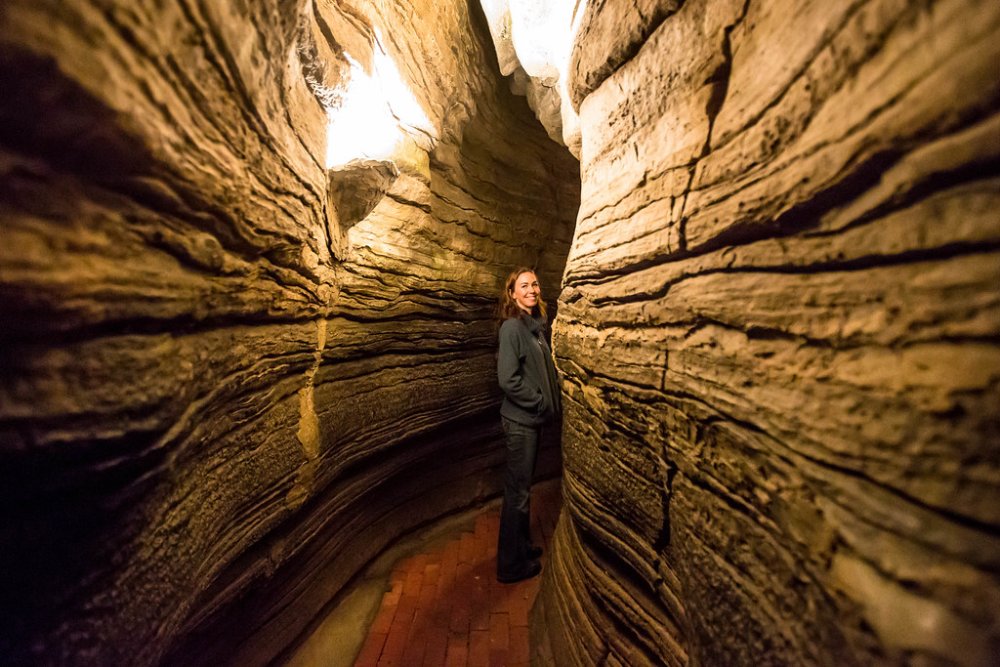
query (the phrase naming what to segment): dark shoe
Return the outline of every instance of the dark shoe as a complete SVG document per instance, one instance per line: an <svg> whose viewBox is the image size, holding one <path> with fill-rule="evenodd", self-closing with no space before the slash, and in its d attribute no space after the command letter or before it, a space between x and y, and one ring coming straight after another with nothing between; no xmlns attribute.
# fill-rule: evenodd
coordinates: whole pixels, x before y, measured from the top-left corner
<svg viewBox="0 0 1000 667"><path fill-rule="evenodd" d="M501 583L510 584L536 577L541 571L541 564L536 561L529 561L529 563L522 573L512 576L505 576L498 574L496 579Z"/></svg>
<svg viewBox="0 0 1000 667"><path fill-rule="evenodd" d="M529 559L535 560L541 557L543 553L543 550L541 546L530 545L527 551L527 555Z"/></svg>

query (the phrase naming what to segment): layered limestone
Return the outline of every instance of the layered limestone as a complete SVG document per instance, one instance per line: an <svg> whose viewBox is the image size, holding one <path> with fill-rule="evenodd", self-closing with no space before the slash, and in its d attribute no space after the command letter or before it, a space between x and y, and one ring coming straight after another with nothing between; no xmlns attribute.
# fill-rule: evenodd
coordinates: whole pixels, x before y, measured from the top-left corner
<svg viewBox="0 0 1000 667"><path fill-rule="evenodd" d="M289 647L362 566L400 533L497 492L500 462L492 309L502 278L515 264L534 264L555 297L579 202L578 163L550 140L522 99L513 96L499 74L484 18L464 2L384 3L272 0L254 2L13 0L0 9L0 226L0 350L4 375L0 384L0 652L4 664L60 665L265 664ZM412 95L410 111L424 114L421 123L402 127L386 155L359 154L356 161L328 169L330 155L352 136L327 133L353 82L382 76L391 64Z"/></svg>
<svg viewBox="0 0 1000 667"><path fill-rule="evenodd" d="M536 644L548 643L559 665L995 665L1000 651L1000 220L1000 4L965 0L923 3L889 0L778 2L692 0L644 3L613 0L588 3L571 62L570 92L580 109L582 202L560 302L554 345L564 382L564 508L533 622Z"/></svg>

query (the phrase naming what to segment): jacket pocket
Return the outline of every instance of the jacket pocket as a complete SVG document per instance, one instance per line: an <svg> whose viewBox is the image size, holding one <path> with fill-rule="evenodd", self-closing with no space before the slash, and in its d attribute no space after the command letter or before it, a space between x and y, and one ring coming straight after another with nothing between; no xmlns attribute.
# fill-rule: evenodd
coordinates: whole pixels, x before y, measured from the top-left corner
<svg viewBox="0 0 1000 667"><path fill-rule="evenodd" d="M545 393L539 390L540 401L536 407L535 406L534 412L537 416L541 416L550 410L546 400Z"/></svg>

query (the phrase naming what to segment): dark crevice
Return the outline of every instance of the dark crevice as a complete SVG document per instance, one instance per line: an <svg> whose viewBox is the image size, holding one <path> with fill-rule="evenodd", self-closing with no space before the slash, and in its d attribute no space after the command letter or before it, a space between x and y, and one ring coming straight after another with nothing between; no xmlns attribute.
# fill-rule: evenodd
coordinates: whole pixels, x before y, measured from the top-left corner
<svg viewBox="0 0 1000 667"><path fill-rule="evenodd" d="M987 254L1000 249L1000 238L995 241L983 241L979 242L965 241L952 243L928 249L917 249L890 255L873 254L849 259L831 260L798 266L792 265L746 266L721 267L681 276L665 283L656 291L607 299L606 303L623 304L653 300L664 297L673 286L691 278L717 274L749 274L808 275L844 271L858 271L931 261L942 261L970 255Z"/></svg>
<svg viewBox="0 0 1000 667"><path fill-rule="evenodd" d="M431 205L424 203L408 199L398 194L391 192L387 192L386 196L396 202L404 206L411 207L418 209L429 215L433 215L433 211Z"/></svg>
<svg viewBox="0 0 1000 667"><path fill-rule="evenodd" d="M618 305L656 300L665 297L672 287L689 279L718 274L741 274L764 273L791 275L807 275L843 271L857 271L931 261L942 261L964 256L991 253L1000 248L1000 239L993 241L959 241L931 248L911 250L888 255L873 254L847 259L836 259L800 265L791 264L746 266L735 265L708 269L690 273L685 273L663 283L658 290L627 295L595 299L592 303ZM668 262L652 260L631 266L634 271L652 268ZM633 271L606 273L607 279L595 284L605 283ZM577 282L573 286L589 283ZM677 261L675 257L669 261Z"/></svg>
<svg viewBox="0 0 1000 667"><path fill-rule="evenodd" d="M811 230L827 211L836 209L847 198L856 197L867 189L863 187L853 191L824 194L827 206L816 211L809 211L807 207L790 210L776 220L781 232L786 236L799 231L805 231L804 237L828 237L838 235L855 228L870 224L895 212L904 210L945 192L965 186L981 185L984 192L996 194L996 183L990 180L1000 176L1000 156L993 156L980 162L970 162L952 170L932 172L910 183L904 191L895 193L884 201L841 227L827 230Z"/></svg>
<svg viewBox="0 0 1000 667"><path fill-rule="evenodd" d="M658 555L662 555L670 545L671 537L670 505L673 492L673 481L679 469L671 461L666 441L664 441L661 454L665 476L661 491L663 523L659 532L653 544L653 548Z"/></svg>
<svg viewBox="0 0 1000 667"><path fill-rule="evenodd" d="M0 289L0 311L19 314L16 323L8 321L8 328L0 332L0 343L7 345L44 346L57 346L82 343L101 338L164 335L179 337L221 329L288 324L306 324L320 315L319 308L311 309L304 305L302 314L255 313L216 313L210 316L201 317L189 312L172 317L132 316L87 323L83 322L70 311L61 311L55 306L56 298L52 299L53 306L24 303L20 291ZM64 320L73 328L52 329Z"/></svg>

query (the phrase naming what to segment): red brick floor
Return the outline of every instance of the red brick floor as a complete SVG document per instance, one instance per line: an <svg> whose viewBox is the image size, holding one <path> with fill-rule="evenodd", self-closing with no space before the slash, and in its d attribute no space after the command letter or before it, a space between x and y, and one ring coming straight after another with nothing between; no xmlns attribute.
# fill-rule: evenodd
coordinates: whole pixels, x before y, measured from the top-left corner
<svg viewBox="0 0 1000 667"><path fill-rule="evenodd" d="M539 588L540 577L513 584L499 584L495 578L495 553L500 507L494 504L476 515L473 529L456 533L444 542L396 563L390 578L391 588L385 594L354 667L466 667L527 666L529 661L528 615ZM542 557L543 571L546 563L548 548L561 504L559 480L535 485L532 496L532 536L547 552Z"/></svg>

